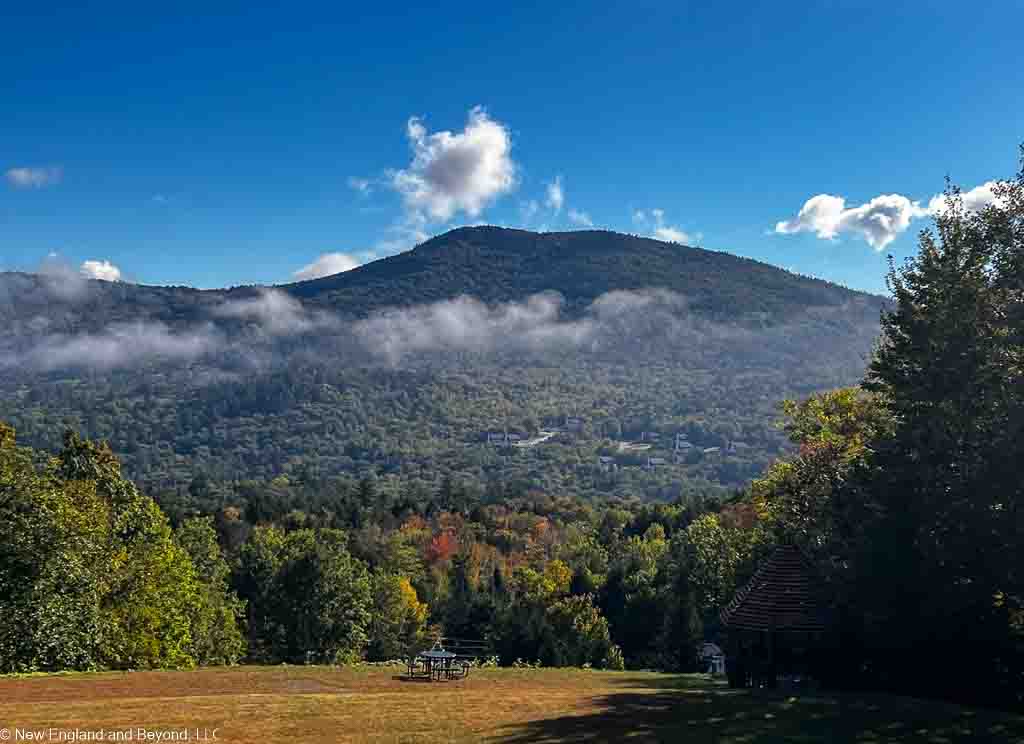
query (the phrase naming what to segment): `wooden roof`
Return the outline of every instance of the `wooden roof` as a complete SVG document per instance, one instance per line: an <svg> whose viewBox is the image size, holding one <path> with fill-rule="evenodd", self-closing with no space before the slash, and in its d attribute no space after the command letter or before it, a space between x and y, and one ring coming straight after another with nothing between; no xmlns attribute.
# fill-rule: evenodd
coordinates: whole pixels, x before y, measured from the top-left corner
<svg viewBox="0 0 1024 744"><path fill-rule="evenodd" d="M809 562L795 545L781 545L760 566L750 582L738 592L733 599L721 612L721 619L727 628L744 630L817 632L825 629L825 617L821 600L821 587Z"/></svg>

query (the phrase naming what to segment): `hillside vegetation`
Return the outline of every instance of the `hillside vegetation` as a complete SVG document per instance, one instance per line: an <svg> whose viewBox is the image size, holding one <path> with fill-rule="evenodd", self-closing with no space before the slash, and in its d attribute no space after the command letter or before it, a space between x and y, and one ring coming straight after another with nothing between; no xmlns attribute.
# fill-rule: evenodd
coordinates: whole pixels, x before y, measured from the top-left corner
<svg viewBox="0 0 1024 744"><path fill-rule="evenodd" d="M0 274L0 417L15 425L23 442L52 450L60 444L54 420L111 443L132 476L155 488L178 488L200 473L215 479L376 473L406 481L469 472L501 487L668 498L741 486L787 448L775 426L778 400L858 380L878 330L882 300L736 256L599 231L544 234L484 227L456 229L403 253L339 275L287 286L208 291L80 280L52 267L41 275ZM564 424L566 417L582 418L582 429L551 438L536 448L499 449L483 443L487 432L511 432L526 439ZM614 468L598 468L598 457L624 454L620 442L638 440L645 431L661 436L648 453L618 458ZM676 458L674 436L685 432L693 448ZM668 461L664 468L643 470L649 456Z"/></svg>

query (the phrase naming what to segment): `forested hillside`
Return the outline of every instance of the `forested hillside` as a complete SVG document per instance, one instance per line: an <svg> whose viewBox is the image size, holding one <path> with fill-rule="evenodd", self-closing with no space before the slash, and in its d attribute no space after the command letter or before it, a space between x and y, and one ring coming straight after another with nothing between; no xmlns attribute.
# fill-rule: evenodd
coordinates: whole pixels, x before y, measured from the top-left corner
<svg viewBox="0 0 1024 744"><path fill-rule="evenodd" d="M59 444L53 420L111 443L130 475L155 488L185 487L198 474L219 480L305 474L317 477L374 472L404 481L438 481L450 472L468 473L521 494L535 488L587 496L598 494L673 498L687 491L711 492L741 486L788 446L776 427L778 400L855 382L861 374L877 331L883 300L724 253L599 231L544 234L484 227L455 229L412 250L333 277L274 288L249 287L211 291L80 280L55 266L36 275L8 274L0 276L0 416L15 425L25 443L54 450ZM532 447L487 444L488 432L529 440L552 434Z"/></svg>

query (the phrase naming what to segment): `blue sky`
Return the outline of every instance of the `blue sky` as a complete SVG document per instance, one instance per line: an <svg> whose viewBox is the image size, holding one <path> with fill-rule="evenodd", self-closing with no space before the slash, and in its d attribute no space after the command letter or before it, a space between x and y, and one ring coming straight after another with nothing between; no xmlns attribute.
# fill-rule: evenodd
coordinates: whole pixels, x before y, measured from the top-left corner
<svg viewBox="0 0 1024 744"><path fill-rule="evenodd" d="M457 4L408 6L283 3L89 3L5 8L0 87L4 92L0 152L0 270L35 270L50 253L97 274L148 283L213 286L284 282L328 253L318 266L338 269L408 247L420 237L475 222L553 230L595 226L682 239L872 291L883 291L886 256L913 253L917 229L928 225L928 204L948 173L967 190L1013 174L1024 131L1024 66L1018 62L1024 3L764 3L744 10L721 3ZM548 198L557 178L563 199Z"/></svg>

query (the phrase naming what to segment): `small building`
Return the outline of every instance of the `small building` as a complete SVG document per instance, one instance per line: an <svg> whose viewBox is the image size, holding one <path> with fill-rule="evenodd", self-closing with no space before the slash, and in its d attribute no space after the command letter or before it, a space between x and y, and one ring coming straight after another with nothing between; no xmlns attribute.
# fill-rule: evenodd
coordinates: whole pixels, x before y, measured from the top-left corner
<svg viewBox="0 0 1024 744"><path fill-rule="evenodd" d="M708 447L703 449L703 454L708 455L719 454L721 451L721 447L717 446Z"/></svg>
<svg viewBox="0 0 1024 744"><path fill-rule="evenodd" d="M583 425L583 419L576 417L566 417L564 423L564 427L567 432L578 432L582 431Z"/></svg>
<svg viewBox="0 0 1024 744"><path fill-rule="evenodd" d="M760 566L748 584L738 591L733 600L719 613L728 637L729 683L732 687L774 687L780 675L811 676L815 652L827 627L823 585L810 562L795 545L785 544L778 547Z"/></svg>

